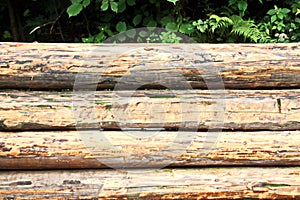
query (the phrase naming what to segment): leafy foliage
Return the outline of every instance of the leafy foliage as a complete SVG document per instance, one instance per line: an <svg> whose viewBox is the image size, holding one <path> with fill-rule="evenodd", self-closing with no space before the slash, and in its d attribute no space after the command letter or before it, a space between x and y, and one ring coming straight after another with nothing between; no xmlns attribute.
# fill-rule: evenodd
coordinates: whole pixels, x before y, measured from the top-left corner
<svg viewBox="0 0 300 200"><path fill-rule="evenodd" d="M86 7L90 4L90 0L71 0L72 3L73 4L68 7L67 12L69 15L69 17L75 16L79 14L82 10L82 9Z"/></svg>
<svg viewBox="0 0 300 200"><path fill-rule="evenodd" d="M181 34L188 36L199 42L253 42L257 43L274 42L299 42L300 36L300 0L281 1L275 0L228 0L224 1L210 0L191 1L187 0L151 0L147 1L137 0L46 0L42 1L28 0L24 6L23 0L10 0L0 3L0 10L3 14L0 19L4 23L0 24L0 40L5 41L27 41L50 42L73 42L100 43L112 37L117 42L153 42L176 43L185 41ZM166 30L158 32L143 31L141 27L160 27Z"/></svg>
<svg viewBox="0 0 300 200"><path fill-rule="evenodd" d="M300 38L300 34L299 30L300 26L300 18L298 18L299 11L300 5L300 1L291 1L290 4L290 8L292 9L284 8L280 8L274 4L274 8L270 9L267 13L267 14L265 22L259 24L261 30L271 37L272 38L268 41L271 42L298 42Z"/></svg>
<svg viewBox="0 0 300 200"><path fill-rule="evenodd" d="M231 32L233 35L238 36L242 36L244 39L244 41L258 42L266 42L268 37L262 32L258 29L257 25L255 24L253 20L244 20L239 16L235 16L235 15L231 17L231 18L233 22L233 26Z"/></svg>

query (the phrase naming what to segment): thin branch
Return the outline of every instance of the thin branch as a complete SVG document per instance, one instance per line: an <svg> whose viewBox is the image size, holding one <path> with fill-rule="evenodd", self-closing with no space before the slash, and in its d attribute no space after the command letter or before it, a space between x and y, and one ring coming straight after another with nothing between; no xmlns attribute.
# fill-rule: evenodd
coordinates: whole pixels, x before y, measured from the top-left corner
<svg viewBox="0 0 300 200"><path fill-rule="evenodd" d="M65 41L64 36L63 37L61 26L59 22L59 19L66 10L68 8L63 9L63 11L58 15L58 14L57 9L55 4L55 9L56 13L58 16L57 16L55 20L51 21L41 25L34 28L30 33L31 34L37 30L48 25L52 24L51 28L50 29L50 34L54 33L53 32L54 27L57 22L59 27L61 37L63 41Z"/></svg>
<svg viewBox="0 0 300 200"><path fill-rule="evenodd" d="M32 31L31 30L29 34L31 34L37 30L50 24L52 24L56 21L50 21L52 22L48 22L39 26L35 27Z"/></svg>
<svg viewBox="0 0 300 200"><path fill-rule="evenodd" d="M60 34L62 40L65 41L63 34L61 25L59 21L59 20L63 13L65 13L65 12L67 8L63 9L61 13L58 15L58 14L57 5L55 0L54 0L55 6L55 11L57 16L52 26L51 25L50 34L52 34L53 30L54 27L57 22Z"/></svg>
<svg viewBox="0 0 300 200"><path fill-rule="evenodd" d="M53 25L51 26L50 33L54 32L53 31L53 29L56 23L60 24L58 20L59 20L59 19L66 10L66 7L57 17L53 22ZM57 9L56 12L58 15Z"/></svg>

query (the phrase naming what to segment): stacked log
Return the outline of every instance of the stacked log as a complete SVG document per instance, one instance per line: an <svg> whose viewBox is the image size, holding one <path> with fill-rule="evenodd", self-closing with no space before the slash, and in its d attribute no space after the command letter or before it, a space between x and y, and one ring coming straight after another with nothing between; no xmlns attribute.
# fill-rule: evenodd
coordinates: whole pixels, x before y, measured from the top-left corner
<svg viewBox="0 0 300 200"><path fill-rule="evenodd" d="M256 198L300 198L300 131L299 105L300 87L300 44L120 44L116 45L106 44L96 45L78 44L0 43L0 169L5 171L0 171L0 198L35 199L96 199L171 199Z"/></svg>

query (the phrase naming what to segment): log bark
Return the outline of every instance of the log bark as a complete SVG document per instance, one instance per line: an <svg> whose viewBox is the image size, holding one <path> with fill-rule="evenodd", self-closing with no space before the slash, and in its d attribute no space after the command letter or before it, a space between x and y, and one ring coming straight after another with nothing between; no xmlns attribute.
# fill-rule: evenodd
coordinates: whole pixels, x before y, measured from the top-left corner
<svg viewBox="0 0 300 200"><path fill-rule="evenodd" d="M300 94L300 44L171 44L122 44L118 45L46 44L0 43L0 89L0 93L0 156L0 174L0 199L163 199L205 199L226 198L300 199L300 164L299 100ZM63 92L51 91L13 91L10 89L63 90ZM43 171L7 171L19 169L43 169ZM80 169L86 170L46 171L44 169ZM214 89L250 89L252 90L216 90ZM206 168L173 168L175 167L200 167ZM136 89L165 89L163 90L138 90ZM101 170L91 170L86 168L102 168ZM114 91L94 91L112 89ZM104 168L115 168L119 171ZM160 169L167 166L172 168ZM280 168L273 166L286 166Z"/></svg>
<svg viewBox="0 0 300 200"><path fill-rule="evenodd" d="M51 171L10 171L0 172L0 193L1 199L17 198L18 199L114 199L214 199L218 198L227 199L241 199L248 198L271 199L300 199L300 171L299 167L291 168L225 168L163 169L152 171L141 170L127 171L103 170Z"/></svg>
<svg viewBox="0 0 300 200"><path fill-rule="evenodd" d="M46 130L66 130L87 129L124 130L128 128L138 128L142 129L151 128L159 128L169 130L210 130L214 129L233 130L298 130L300 123L299 102L300 94L300 90L272 90L268 91L248 90L230 90L224 91L220 90L210 91L197 90L179 91L170 91L166 90L152 91L120 91L114 92L108 91L86 92L77 93L67 92L34 92L6 91L0 92L0 130L5 131Z"/></svg>
<svg viewBox="0 0 300 200"><path fill-rule="evenodd" d="M300 72L299 68L300 58L300 44L198 44L121 44L115 45L107 44L103 45L71 44L34 44L12 43L0 43L0 88L46 89L72 89L75 81L82 80L79 85L92 89L111 89L120 84L122 89L143 88L155 88L170 87L180 89L186 89L190 87L197 89L202 88L243 88L300 88ZM96 74L102 77L95 80L91 77Z"/></svg>
<svg viewBox="0 0 300 200"><path fill-rule="evenodd" d="M128 168L135 168L176 166L277 166L294 166L300 164L300 143L300 131L278 131L246 132L223 132L219 133L213 132L208 133L202 132L162 132L158 133L153 131L143 132L136 131L132 132L110 131L102 132L107 140L106 144L101 143L101 137L96 137L95 132L59 131L55 132L1 132L0 137L0 169L44 169L111 168L121 169Z"/></svg>

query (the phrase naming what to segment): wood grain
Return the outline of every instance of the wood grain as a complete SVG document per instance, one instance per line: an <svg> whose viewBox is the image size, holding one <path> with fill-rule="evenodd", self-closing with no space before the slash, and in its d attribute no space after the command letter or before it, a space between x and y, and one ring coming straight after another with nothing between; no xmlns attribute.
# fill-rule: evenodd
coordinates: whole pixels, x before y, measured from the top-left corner
<svg viewBox="0 0 300 200"><path fill-rule="evenodd" d="M229 199L251 198L268 199L300 199L300 167L290 168L229 168L165 169L147 171L143 170L122 171L108 170L47 171L32 171L0 172L0 199L16 198L21 199L54 199L155 199Z"/></svg>
<svg viewBox="0 0 300 200"><path fill-rule="evenodd" d="M208 90L190 90L186 91L174 90L148 90L144 91L116 91L118 92L104 91L75 93L69 92L38 92L4 91L0 92L0 130L5 131L46 130L70 130L88 128L113 130L117 130L129 128L163 128L169 130L202 130L213 129L236 130L298 130L300 126L300 108L299 104L300 90L271 90L267 91L261 90L216 90L212 91Z"/></svg>
<svg viewBox="0 0 300 200"><path fill-rule="evenodd" d="M106 44L96 44L90 45L84 44L51 44L33 43L29 44L23 43L0 43L0 88L33 89L72 89L75 82L83 87L93 89L111 89L118 85L123 89L144 88L160 88L165 87L174 89L201 88L230 88L234 89L241 88L299 88L300 84L300 44L296 43L286 44L120 44L116 45ZM101 75L101 78L93 79L93 75Z"/></svg>
<svg viewBox="0 0 300 200"><path fill-rule="evenodd" d="M300 44L123 44L78 44L0 43L0 199L142 199L276 199L300 199L300 108L299 104L300 92Z"/></svg>
<svg viewBox="0 0 300 200"><path fill-rule="evenodd" d="M186 132L128 131L108 131L102 132L103 136L100 138L100 132L96 131L87 131L83 132L71 131L59 131L55 132L0 132L0 169L58 169L81 168L135 168L176 166L226 166L230 165L249 166L294 166L300 164L300 131L272 131L250 132ZM108 140L104 143L100 141L104 136Z"/></svg>

